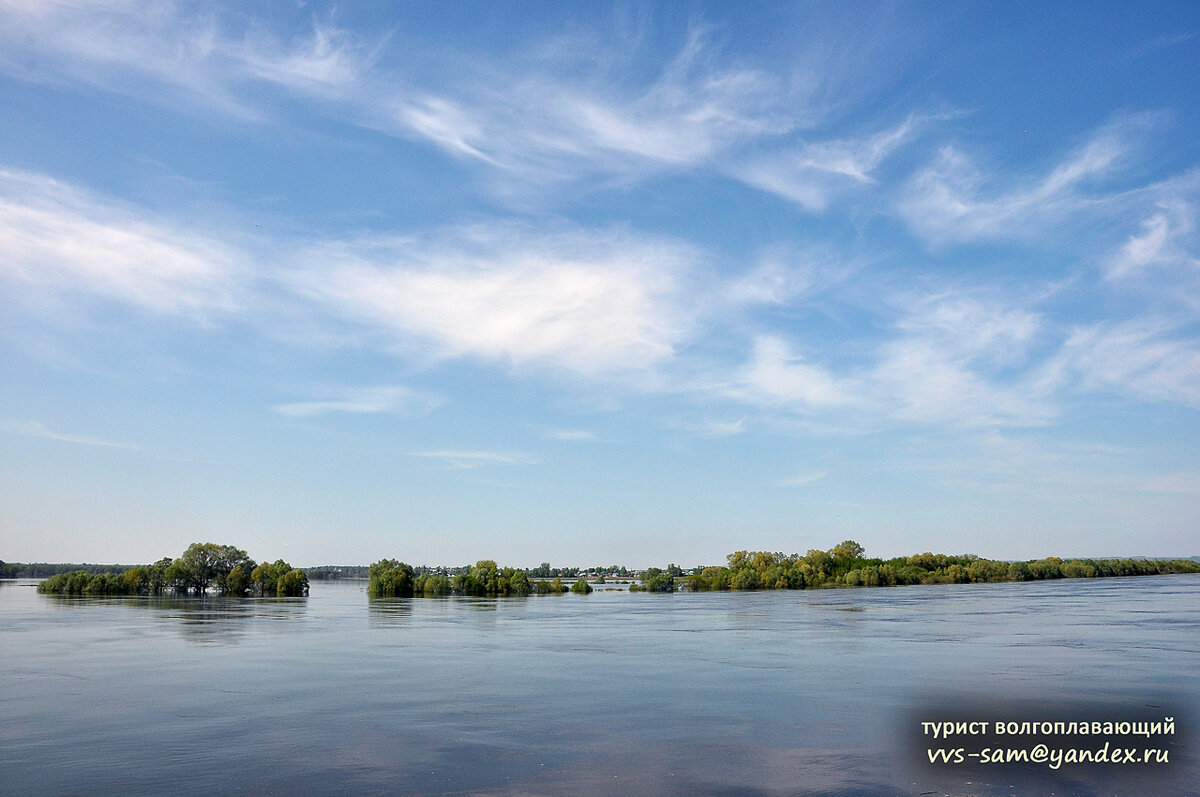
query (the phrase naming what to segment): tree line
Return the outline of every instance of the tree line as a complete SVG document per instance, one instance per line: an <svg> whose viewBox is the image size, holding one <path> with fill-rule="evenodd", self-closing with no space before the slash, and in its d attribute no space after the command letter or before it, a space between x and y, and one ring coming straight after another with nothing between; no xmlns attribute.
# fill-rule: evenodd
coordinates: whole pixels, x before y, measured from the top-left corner
<svg viewBox="0 0 1200 797"><path fill-rule="evenodd" d="M323 565L321 566L302 568L310 580L317 580L321 581L345 579L363 579L369 577L369 567L365 565L336 566L332 565Z"/></svg>
<svg viewBox="0 0 1200 797"><path fill-rule="evenodd" d="M811 549L804 555L754 551L738 551L727 556L727 566L706 568L686 579L686 587L697 590L805 589L827 587L884 586L928 584L1017 582L1069 578L1087 578L1192 573L1200 573L1200 562L1191 560L1117 559L1061 559L1057 557L1014 562L984 559L971 554L959 555L924 553L889 559L865 558L863 546L852 540L847 540L828 550Z"/></svg>
<svg viewBox="0 0 1200 797"><path fill-rule="evenodd" d="M66 564L62 563L7 563L0 560L0 579L35 578L46 578L51 576L74 571L83 571L89 573L121 573L133 567L133 565Z"/></svg>
<svg viewBox="0 0 1200 797"><path fill-rule="evenodd" d="M677 565L647 569L629 591L655 592L789 589L926 584L1015 582L1067 578L1092 578L1200 572L1200 561L1144 559L1061 559L1057 557L1013 562L986 559L970 554L954 555L923 553L889 559L867 558L861 544L848 539L827 550L809 549L806 554L743 550L728 554L726 566L695 568L689 576ZM82 595L204 594L211 588L224 595L307 596L310 574L283 561L256 563L242 550L228 545L195 542L179 558L164 558L148 566L62 565L10 565L0 562L0 574L33 577L54 573L37 588L44 593ZM593 591L578 568L552 568L546 563L531 569L502 568L489 559L465 567L416 567L390 558L370 565L310 568L313 579L369 576L368 593L373 597L399 597L458 595L494 597ZM630 573L625 567L615 566L593 569L614 575ZM568 588L561 578L576 575L575 583Z"/></svg>
<svg viewBox="0 0 1200 797"><path fill-rule="evenodd" d="M1200 562L1191 560L1119 559L1061 559L1057 557L1014 562L984 559L971 554L955 555L924 553L888 559L866 557L862 544L847 539L827 550L809 549L806 554L740 550L727 556L727 565L695 569L689 576L677 565L646 569L630 592L673 592L679 589L702 591L795 589L930 584L1015 582L1068 578L1086 578L1189 573L1200 573ZM370 565L368 592L372 597L396 597L462 595L494 597L562 593L569 589L557 575L553 580L529 578L532 573L553 572L545 562L540 568L525 570L498 567L494 561L484 560L469 568L418 568L389 558ZM593 589L581 576L569 590L587 594Z"/></svg>
<svg viewBox="0 0 1200 797"><path fill-rule="evenodd" d="M210 543L193 543L179 558L166 557L152 564L99 572L81 569L56 574L39 584L38 591L45 594L80 595L160 595L165 593L203 595L211 588L223 595L296 597L308 595L309 589L307 574L283 561L256 563L246 552L233 546Z"/></svg>

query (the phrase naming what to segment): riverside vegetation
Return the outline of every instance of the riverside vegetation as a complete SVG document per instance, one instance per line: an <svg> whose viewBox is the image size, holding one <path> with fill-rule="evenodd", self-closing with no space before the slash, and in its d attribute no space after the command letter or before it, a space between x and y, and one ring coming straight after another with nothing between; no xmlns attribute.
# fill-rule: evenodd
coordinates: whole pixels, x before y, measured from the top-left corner
<svg viewBox="0 0 1200 797"><path fill-rule="evenodd" d="M1200 573L1200 562L1191 560L1115 559L1061 559L1057 557L1015 562L983 559L973 555L952 555L925 553L889 559L865 558L863 546L852 540L847 540L826 551L811 549L804 555L763 552L738 551L727 556L727 566L704 568L686 579L687 587L697 590L803 589L807 588L1013 582L1069 578L1086 578L1191 573Z"/></svg>
<svg viewBox="0 0 1200 797"><path fill-rule="evenodd" d="M210 543L194 543L178 558L167 557L149 565L129 567L119 572L96 572L80 569L54 575L38 585L38 591L45 594L74 595L160 595L166 593L204 595L210 587L227 596L262 596L295 597L307 595L309 590L308 578L304 572L283 561L256 563L244 551L233 546Z"/></svg>
<svg viewBox="0 0 1200 797"><path fill-rule="evenodd" d="M868 558L859 542L847 540L827 550L811 549L805 554L742 550L728 555L726 566L698 567L687 573L676 564L645 570L630 592L723 591L1011 582L1069 578L1091 578L1189 573L1200 573L1200 561L1184 559L1061 559L1057 557L1013 562L985 559L970 554L954 555L923 553L888 559ZM243 550L227 545L195 542L178 559L164 558L151 565L124 567L0 564L5 576L57 572L37 587L40 593L74 595L112 595L205 594L210 587L225 596L307 596L309 575L281 560L256 564ZM591 592L592 588L579 568L551 568L547 562L533 569L501 568L493 560L482 560L469 568L417 567L387 558L368 566L314 568L313 578L369 577L367 592L372 597L463 596L498 597ZM589 576L604 584L604 575L633 575L625 567L593 568ZM577 579L570 588L562 581L563 576Z"/></svg>
<svg viewBox="0 0 1200 797"><path fill-rule="evenodd" d="M640 577L640 583L629 585L630 592L728 591L898 586L902 585L1016 582L1069 578L1090 578L1190 573L1200 573L1200 561L1140 559L1061 559L1057 557L1014 562L984 559L971 554L955 555L924 553L889 559L865 557L862 545L848 539L828 550L810 549L805 555L758 551L738 551L727 556L727 565L694 569L689 575L673 563L665 569L649 568ZM454 573L444 568L419 568L388 558L370 566L368 592L371 597L398 597L460 595L496 597L538 594L560 594L569 590L557 576L551 581L531 577L536 571L499 567L488 559ZM569 591L586 594L593 589L581 575ZM549 570L545 563L537 570Z"/></svg>

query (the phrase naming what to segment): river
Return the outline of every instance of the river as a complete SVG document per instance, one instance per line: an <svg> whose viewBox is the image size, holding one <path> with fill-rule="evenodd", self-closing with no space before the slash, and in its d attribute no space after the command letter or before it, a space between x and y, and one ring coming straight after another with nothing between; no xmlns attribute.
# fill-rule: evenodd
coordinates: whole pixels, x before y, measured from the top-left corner
<svg viewBox="0 0 1200 797"><path fill-rule="evenodd" d="M621 590L516 599L367 599L364 581L314 582L308 599L60 598L36 594L32 581L0 582L0 793L216 793L768 795L807 794L1183 794L1199 783L1193 728L1200 702L1200 575L1048 582L747 593L630 594ZM926 721L1159 721L1172 717L1175 732L1141 739L1142 746L1168 750L1167 762L1063 765L985 763L968 755L989 744L1029 748L1048 739L1035 735L939 739L921 731ZM929 764L930 749L965 750L964 764ZM1098 748L1108 737L1073 739L1072 746Z"/></svg>

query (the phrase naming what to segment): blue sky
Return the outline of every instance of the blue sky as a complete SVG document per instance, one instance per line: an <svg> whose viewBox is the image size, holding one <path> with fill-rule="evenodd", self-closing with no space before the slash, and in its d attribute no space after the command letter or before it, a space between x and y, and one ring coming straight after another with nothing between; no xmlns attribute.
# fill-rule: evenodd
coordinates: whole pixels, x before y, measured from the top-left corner
<svg viewBox="0 0 1200 797"><path fill-rule="evenodd" d="M396 557L415 563L717 563L736 548L803 551L853 537L878 556L933 550L1013 559L1049 555L1192 555L1200 552L1200 12L1195 4L601 4L595 3L201 4L122 0L100 3L0 2L0 559L147 562L207 539L305 565Z"/></svg>

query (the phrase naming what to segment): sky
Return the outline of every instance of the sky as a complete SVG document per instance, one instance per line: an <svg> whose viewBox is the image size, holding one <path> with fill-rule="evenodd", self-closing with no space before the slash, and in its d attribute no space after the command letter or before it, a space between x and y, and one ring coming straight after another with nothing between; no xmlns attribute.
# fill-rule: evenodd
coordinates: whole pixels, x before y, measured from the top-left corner
<svg viewBox="0 0 1200 797"><path fill-rule="evenodd" d="M302 566L396 558L416 564L716 564L737 549L802 552L854 538L876 557L936 551L1000 558L1200 554L1200 7L1193 3L250 3L0 1L0 558L9 561L148 562L209 540Z"/></svg>

